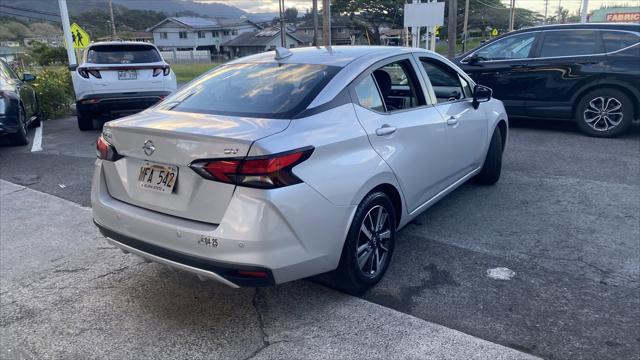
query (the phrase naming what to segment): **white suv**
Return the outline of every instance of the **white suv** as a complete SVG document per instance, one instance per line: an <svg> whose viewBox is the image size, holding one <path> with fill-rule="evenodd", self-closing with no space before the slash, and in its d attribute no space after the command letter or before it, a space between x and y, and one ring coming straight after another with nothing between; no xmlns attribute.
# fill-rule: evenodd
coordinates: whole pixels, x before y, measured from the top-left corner
<svg viewBox="0 0 640 360"><path fill-rule="evenodd" d="M77 117L80 130L92 130L94 126L94 120L104 116L111 118L138 112L147 108L175 91L177 87L175 75L170 68L169 64L164 61L158 50L153 44L138 42L95 42L85 49L81 63L72 74L72 79L76 93Z"/></svg>

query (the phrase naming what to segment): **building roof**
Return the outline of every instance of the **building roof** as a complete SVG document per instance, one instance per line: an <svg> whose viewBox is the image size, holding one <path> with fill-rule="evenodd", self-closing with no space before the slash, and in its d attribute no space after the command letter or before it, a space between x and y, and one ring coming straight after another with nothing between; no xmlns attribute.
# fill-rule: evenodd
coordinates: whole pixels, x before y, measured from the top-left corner
<svg viewBox="0 0 640 360"><path fill-rule="evenodd" d="M266 29L256 32L248 32L242 33L233 39L221 44L221 46L244 46L248 47L255 46L264 46L271 42L274 38L279 36L281 30L277 29L271 28L270 29ZM287 32L287 35L292 38L301 43L305 43L305 41L301 39L296 35L292 34L291 32Z"/></svg>
<svg viewBox="0 0 640 360"><path fill-rule="evenodd" d="M221 29L228 27L238 26L247 23L254 25L257 29L263 28L246 18L238 18L234 19L230 18L223 18L219 17L215 18L185 17L169 17L145 30L151 32L156 28L167 22L172 22L180 26L194 30L210 30Z"/></svg>

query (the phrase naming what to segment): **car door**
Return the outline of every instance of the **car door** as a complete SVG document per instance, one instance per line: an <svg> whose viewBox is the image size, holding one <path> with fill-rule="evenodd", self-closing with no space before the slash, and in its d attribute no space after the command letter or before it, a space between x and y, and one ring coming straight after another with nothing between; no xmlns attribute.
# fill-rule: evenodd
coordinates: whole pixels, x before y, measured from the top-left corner
<svg viewBox="0 0 640 360"><path fill-rule="evenodd" d="M538 32L527 32L508 36L490 43L480 48L469 56L461 60L460 65L465 72L477 83L492 88L494 97L503 101L509 116L526 116L526 101L530 99L536 91L536 77L531 72L531 59L539 34Z"/></svg>
<svg viewBox="0 0 640 360"><path fill-rule="evenodd" d="M473 96L469 81L453 67L441 60L428 55L417 55L418 60L422 67L422 73L434 93L437 103L435 107L445 119L447 136L446 164L447 164L448 183L454 183L480 166L483 160L484 151L486 147L488 127L487 118L483 108L474 108L472 101Z"/></svg>
<svg viewBox="0 0 640 360"><path fill-rule="evenodd" d="M442 117L427 99L425 83L417 74L415 60L409 55L392 58L377 64L359 76L349 88L353 99L356 115L364 128L374 149L393 171L400 185L409 213L434 196L445 187L446 177L446 126Z"/></svg>
<svg viewBox="0 0 640 360"><path fill-rule="evenodd" d="M559 29L557 30L547 30L541 33L540 41L529 64L535 85L530 90L532 97L525 102L526 110L528 115L538 117L547 117L564 118L573 117L572 111L573 107L572 100L576 94L589 85L601 79L606 69L606 57L600 32L593 29Z"/></svg>

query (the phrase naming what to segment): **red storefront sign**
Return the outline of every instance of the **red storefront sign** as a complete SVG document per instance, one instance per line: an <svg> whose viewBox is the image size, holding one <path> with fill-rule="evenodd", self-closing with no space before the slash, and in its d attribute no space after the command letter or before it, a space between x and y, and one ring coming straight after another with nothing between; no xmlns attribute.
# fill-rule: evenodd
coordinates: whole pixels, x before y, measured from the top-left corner
<svg viewBox="0 0 640 360"><path fill-rule="evenodd" d="M634 12L632 13L610 13L606 14L606 21L609 22L640 22L640 12Z"/></svg>

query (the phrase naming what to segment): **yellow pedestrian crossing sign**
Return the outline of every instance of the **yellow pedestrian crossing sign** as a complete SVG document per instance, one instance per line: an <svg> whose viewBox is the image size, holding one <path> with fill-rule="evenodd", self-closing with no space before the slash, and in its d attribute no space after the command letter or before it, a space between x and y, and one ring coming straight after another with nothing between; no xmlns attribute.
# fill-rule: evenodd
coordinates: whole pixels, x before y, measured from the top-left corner
<svg viewBox="0 0 640 360"><path fill-rule="evenodd" d="M440 36L440 30L441 26L436 26L435 29L435 34L436 36Z"/></svg>
<svg viewBox="0 0 640 360"><path fill-rule="evenodd" d="M492 28L491 35L492 36L496 36L498 35L498 31L495 27L493 30Z"/></svg>
<svg viewBox="0 0 640 360"><path fill-rule="evenodd" d="M73 44L75 49L80 49L84 48L90 44L90 38L89 34L76 23L72 23L71 26L71 31Z"/></svg>

